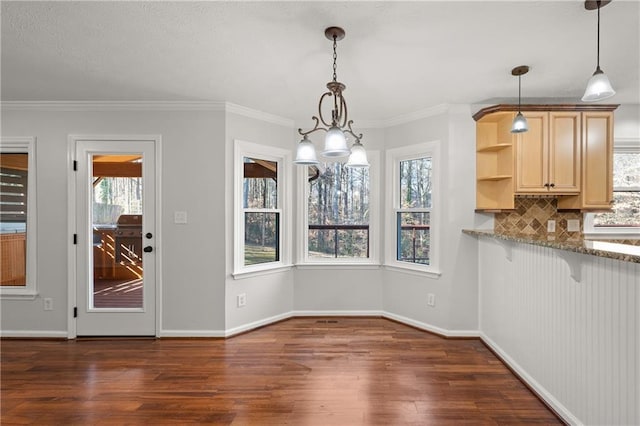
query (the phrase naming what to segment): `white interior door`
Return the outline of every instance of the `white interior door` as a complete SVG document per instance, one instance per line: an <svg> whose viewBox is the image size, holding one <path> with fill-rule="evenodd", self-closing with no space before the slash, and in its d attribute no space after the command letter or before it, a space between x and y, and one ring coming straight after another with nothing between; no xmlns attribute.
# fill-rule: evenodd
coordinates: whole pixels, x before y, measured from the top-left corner
<svg viewBox="0 0 640 426"><path fill-rule="evenodd" d="M76 225L77 229L76 262L76 302L77 306L76 331L77 336L156 336L156 309L155 242L157 238L155 222L155 141L77 140L75 149L76 167Z"/></svg>

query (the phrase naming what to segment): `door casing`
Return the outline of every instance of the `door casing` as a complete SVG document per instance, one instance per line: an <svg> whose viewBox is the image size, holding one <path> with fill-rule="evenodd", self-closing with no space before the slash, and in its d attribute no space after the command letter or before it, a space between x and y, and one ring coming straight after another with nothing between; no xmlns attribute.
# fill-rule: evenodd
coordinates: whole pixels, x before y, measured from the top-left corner
<svg viewBox="0 0 640 426"><path fill-rule="evenodd" d="M68 239L68 262L67 269L68 277L67 300L68 314L67 339L73 339L77 337L76 317L74 315L74 309L77 305L77 255L73 237L77 233L78 221L76 216L77 198L77 180L74 168L74 162L78 160L76 156L76 146L79 141L91 141L108 143L112 141L124 142L145 141L153 141L155 154L155 203L154 207L156 228L154 237L155 265L155 337L160 335L162 324L162 290L162 247L161 240L162 236L161 193L161 174L162 144L160 135L68 135L67 159L68 181L67 197L68 201L67 209L68 213L67 229Z"/></svg>

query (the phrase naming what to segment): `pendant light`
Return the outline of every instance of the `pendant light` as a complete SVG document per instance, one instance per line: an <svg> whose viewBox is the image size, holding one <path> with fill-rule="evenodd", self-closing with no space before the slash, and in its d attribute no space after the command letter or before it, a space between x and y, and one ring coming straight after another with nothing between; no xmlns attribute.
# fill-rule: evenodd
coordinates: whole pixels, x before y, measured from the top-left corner
<svg viewBox="0 0 640 426"><path fill-rule="evenodd" d="M511 72L513 76L518 76L518 84L519 88L518 95L518 112L512 124L511 133L520 133L528 131L528 124L526 118L522 115L521 110L521 76L525 74L529 71L529 67L525 65L514 68Z"/></svg>
<svg viewBox="0 0 640 426"><path fill-rule="evenodd" d="M330 27L325 30L325 37L333 42L333 79L326 86L328 90L320 98L318 106L318 115L311 118L315 121L315 126L310 130L305 132L301 129L297 130L303 137L298 146L295 163L301 165L314 165L318 163L314 146L307 136L312 133L321 130L326 132L324 149L322 155L329 158L340 158L350 156L346 164L350 167L369 167L366 152L361 143L362 134L354 134L352 127L353 120L349 120L347 114L347 105L343 93L347 86L337 80L337 42L345 37L345 31L339 27ZM322 103L328 99L332 99L331 120L323 116ZM347 133L356 140L350 150L347 141Z"/></svg>
<svg viewBox="0 0 640 426"><path fill-rule="evenodd" d="M585 3L585 9L590 10L597 9L597 66L595 72L589 80L584 94L582 98L582 102L593 102L603 100L613 96L616 92L612 87L608 78L601 69L599 63L600 37L600 8L604 6L610 2L610 0L599 0L595 1L591 0L587 0Z"/></svg>

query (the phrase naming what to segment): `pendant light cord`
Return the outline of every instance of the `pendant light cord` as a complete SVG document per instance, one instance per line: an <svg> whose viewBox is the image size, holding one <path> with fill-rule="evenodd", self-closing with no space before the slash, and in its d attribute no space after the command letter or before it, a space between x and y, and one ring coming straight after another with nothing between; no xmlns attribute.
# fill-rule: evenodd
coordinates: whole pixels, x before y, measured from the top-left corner
<svg viewBox="0 0 640 426"><path fill-rule="evenodd" d="M522 112L521 111L521 75L518 76L519 84L519 94L518 98L519 102L518 107L518 113Z"/></svg>
<svg viewBox="0 0 640 426"><path fill-rule="evenodd" d="M599 64L599 58L600 38L600 12L601 0L597 0L597 67L598 71L600 69Z"/></svg>

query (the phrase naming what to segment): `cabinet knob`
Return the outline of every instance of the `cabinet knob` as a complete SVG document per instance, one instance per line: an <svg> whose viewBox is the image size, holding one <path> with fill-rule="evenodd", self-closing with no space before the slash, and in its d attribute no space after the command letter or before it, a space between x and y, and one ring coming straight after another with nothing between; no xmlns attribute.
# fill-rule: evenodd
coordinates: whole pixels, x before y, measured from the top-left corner
<svg viewBox="0 0 640 426"><path fill-rule="evenodd" d="M555 184L553 183L552 182L549 186L553 188L554 186L555 188Z"/></svg>
<svg viewBox="0 0 640 426"><path fill-rule="evenodd" d="M545 183L543 186L547 188L550 186L549 183Z"/></svg>

